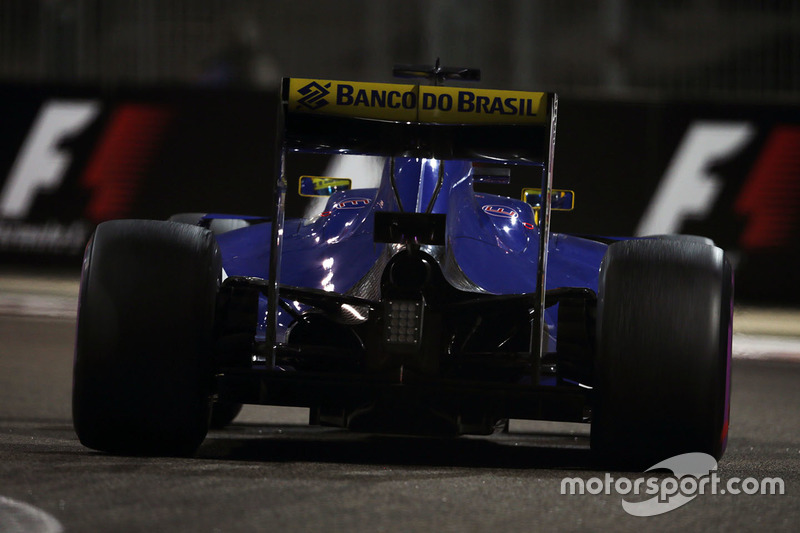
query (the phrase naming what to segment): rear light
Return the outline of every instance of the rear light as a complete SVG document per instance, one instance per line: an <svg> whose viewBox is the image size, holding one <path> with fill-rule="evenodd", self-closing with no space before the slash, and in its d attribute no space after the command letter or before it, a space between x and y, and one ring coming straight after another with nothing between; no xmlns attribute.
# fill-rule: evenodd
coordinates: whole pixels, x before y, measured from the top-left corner
<svg viewBox="0 0 800 533"><path fill-rule="evenodd" d="M419 344L422 332L423 307L422 302L411 300L390 300L386 302L385 313L385 339L387 343L391 344L411 346Z"/></svg>

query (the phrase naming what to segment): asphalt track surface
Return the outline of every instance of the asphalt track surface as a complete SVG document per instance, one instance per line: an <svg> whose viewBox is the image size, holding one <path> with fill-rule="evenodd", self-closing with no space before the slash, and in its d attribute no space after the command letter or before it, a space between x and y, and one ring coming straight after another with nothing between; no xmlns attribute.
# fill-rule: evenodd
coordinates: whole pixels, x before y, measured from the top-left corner
<svg viewBox="0 0 800 533"><path fill-rule="evenodd" d="M248 407L229 429L212 432L194 459L120 457L93 452L81 446L72 431L70 409L72 346L74 339L74 283L67 282L68 289L48 287L32 291L0 286L0 531L541 531L655 530L712 531L797 531L800 523L800 369L796 336L759 344L759 336L750 339L734 362L732 420L728 451L719 464L718 475L725 482L733 478L782 478L785 495L700 495L682 507L658 516L636 518L623 511L620 494L564 495L560 491L562 478L643 477L642 473L608 472L595 465L588 450L588 428L576 425L512 423L510 435L442 440L370 436L307 426L305 410ZM797 320L787 319L788 333L796 334ZM754 315L741 319L750 322L759 318ZM773 327L780 318L765 321Z"/></svg>

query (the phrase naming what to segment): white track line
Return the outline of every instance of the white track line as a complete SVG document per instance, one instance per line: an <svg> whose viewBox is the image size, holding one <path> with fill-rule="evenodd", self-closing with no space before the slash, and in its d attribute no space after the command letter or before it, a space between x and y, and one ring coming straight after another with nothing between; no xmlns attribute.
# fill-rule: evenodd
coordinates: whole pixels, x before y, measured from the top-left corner
<svg viewBox="0 0 800 533"><path fill-rule="evenodd" d="M800 337L789 337L743 334L734 334L733 339L733 357L737 359L772 360L778 360L800 362Z"/></svg>
<svg viewBox="0 0 800 533"><path fill-rule="evenodd" d="M0 294L0 314L9 315L55 318L75 318L77 313L77 298L69 296L55 296L35 294L13 293Z"/></svg>
<svg viewBox="0 0 800 533"><path fill-rule="evenodd" d="M0 496L0 531L7 533L60 533L64 531L62 524L51 515L40 509L29 504L11 499L6 497Z"/></svg>

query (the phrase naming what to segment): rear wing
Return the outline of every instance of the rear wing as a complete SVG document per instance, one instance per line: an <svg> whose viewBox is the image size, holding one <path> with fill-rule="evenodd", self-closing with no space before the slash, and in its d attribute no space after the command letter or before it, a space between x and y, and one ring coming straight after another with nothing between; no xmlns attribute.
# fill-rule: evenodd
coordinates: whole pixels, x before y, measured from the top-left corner
<svg viewBox="0 0 800 533"><path fill-rule="evenodd" d="M547 162L550 128L554 95L540 92L505 91L402 84L364 83L284 78L282 90L283 138L284 148L290 150L451 159L480 159Z"/></svg>
<svg viewBox="0 0 800 533"><path fill-rule="evenodd" d="M556 131L557 97L554 93L497 90L403 84L369 83L298 78L285 78L282 83L277 142L279 154L274 193L268 304L267 339L273 347L273 366L276 343L285 196L287 185L285 170L286 154L291 151L449 159L466 159L516 163L543 163L545 169L540 187L543 201L540 207L540 243L537 279L538 307L536 315L539 339L543 339L545 295L544 288L550 220L553 157Z"/></svg>

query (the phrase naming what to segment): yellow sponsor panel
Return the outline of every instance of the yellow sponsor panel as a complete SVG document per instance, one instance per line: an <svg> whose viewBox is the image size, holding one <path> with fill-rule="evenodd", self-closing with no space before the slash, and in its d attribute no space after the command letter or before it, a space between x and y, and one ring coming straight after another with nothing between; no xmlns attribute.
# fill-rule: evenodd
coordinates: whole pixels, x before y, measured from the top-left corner
<svg viewBox="0 0 800 533"><path fill-rule="evenodd" d="M533 92L441 87L420 87L420 107L418 121L423 122L450 124L520 124L545 123L547 119L547 93Z"/></svg>
<svg viewBox="0 0 800 533"><path fill-rule="evenodd" d="M369 83L293 78L289 82L288 106L290 112L299 112L395 121L450 124L526 124L547 123L547 93L532 92L458 88L399 84Z"/></svg>

